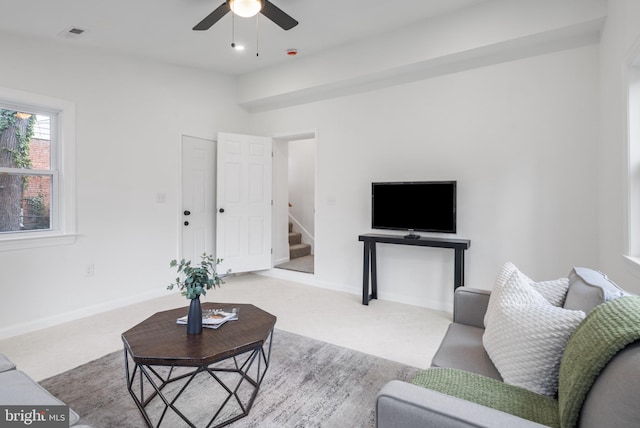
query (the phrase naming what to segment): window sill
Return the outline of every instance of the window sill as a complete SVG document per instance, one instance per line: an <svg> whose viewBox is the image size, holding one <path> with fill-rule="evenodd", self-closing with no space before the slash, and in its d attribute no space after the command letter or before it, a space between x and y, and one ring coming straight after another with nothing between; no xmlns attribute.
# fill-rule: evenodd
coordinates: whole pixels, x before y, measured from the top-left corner
<svg viewBox="0 0 640 428"><path fill-rule="evenodd" d="M0 238L0 251L18 250L25 249L74 244L76 241L77 234L61 234L54 234L33 236L2 238Z"/></svg>
<svg viewBox="0 0 640 428"><path fill-rule="evenodd" d="M640 276L640 257L629 256L627 255L623 255L624 260L626 265L631 267L633 274L637 276Z"/></svg>

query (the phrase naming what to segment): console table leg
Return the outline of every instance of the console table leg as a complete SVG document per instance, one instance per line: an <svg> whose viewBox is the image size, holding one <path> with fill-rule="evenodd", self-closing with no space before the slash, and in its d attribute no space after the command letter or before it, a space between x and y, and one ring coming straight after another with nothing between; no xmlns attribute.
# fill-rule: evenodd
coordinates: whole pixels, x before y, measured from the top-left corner
<svg viewBox="0 0 640 428"><path fill-rule="evenodd" d="M374 241L369 245L371 246L370 250L371 264L371 295L369 300L377 299L377 266L376 245Z"/></svg>
<svg viewBox="0 0 640 428"><path fill-rule="evenodd" d="M370 260L370 247L369 249L370 244L366 241L363 246L364 248L363 270L362 303L364 305L368 305L369 299L369 282Z"/></svg>
<svg viewBox="0 0 640 428"><path fill-rule="evenodd" d="M457 287L464 286L464 251L460 249L455 249L454 270L454 292Z"/></svg>

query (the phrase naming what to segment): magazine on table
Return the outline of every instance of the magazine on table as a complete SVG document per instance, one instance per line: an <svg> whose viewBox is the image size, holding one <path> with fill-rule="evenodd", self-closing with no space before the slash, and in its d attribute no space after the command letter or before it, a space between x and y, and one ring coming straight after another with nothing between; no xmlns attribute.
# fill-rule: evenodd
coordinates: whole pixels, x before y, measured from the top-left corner
<svg viewBox="0 0 640 428"><path fill-rule="evenodd" d="M202 311L202 324L203 328L217 329L218 328L228 321L238 320L238 308L231 308L229 309L210 309ZM177 324L187 325L188 315L182 317L177 319Z"/></svg>

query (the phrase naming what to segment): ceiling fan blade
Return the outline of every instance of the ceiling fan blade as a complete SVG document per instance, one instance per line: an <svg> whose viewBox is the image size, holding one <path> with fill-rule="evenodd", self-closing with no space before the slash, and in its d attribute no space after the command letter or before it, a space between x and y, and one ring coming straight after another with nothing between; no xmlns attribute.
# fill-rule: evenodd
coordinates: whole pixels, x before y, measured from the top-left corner
<svg viewBox="0 0 640 428"><path fill-rule="evenodd" d="M229 2L225 2L217 8L199 23L193 27L193 30L199 31L208 30L212 26L230 11L228 3Z"/></svg>
<svg viewBox="0 0 640 428"><path fill-rule="evenodd" d="M289 30L297 25L298 21L294 19L279 8L267 0L264 0L264 5L261 13L272 21L279 26L285 30Z"/></svg>

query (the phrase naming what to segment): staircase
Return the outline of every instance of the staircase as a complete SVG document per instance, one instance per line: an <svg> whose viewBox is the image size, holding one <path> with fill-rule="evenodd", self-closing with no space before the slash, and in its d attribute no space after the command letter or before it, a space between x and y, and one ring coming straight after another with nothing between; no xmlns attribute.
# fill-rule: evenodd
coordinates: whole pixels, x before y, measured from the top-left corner
<svg viewBox="0 0 640 428"><path fill-rule="evenodd" d="M290 221L289 226L289 232L288 236L289 242L289 256L290 260L301 257L306 256L311 254L311 245L302 243L302 234L297 232L293 232L293 225Z"/></svg>

